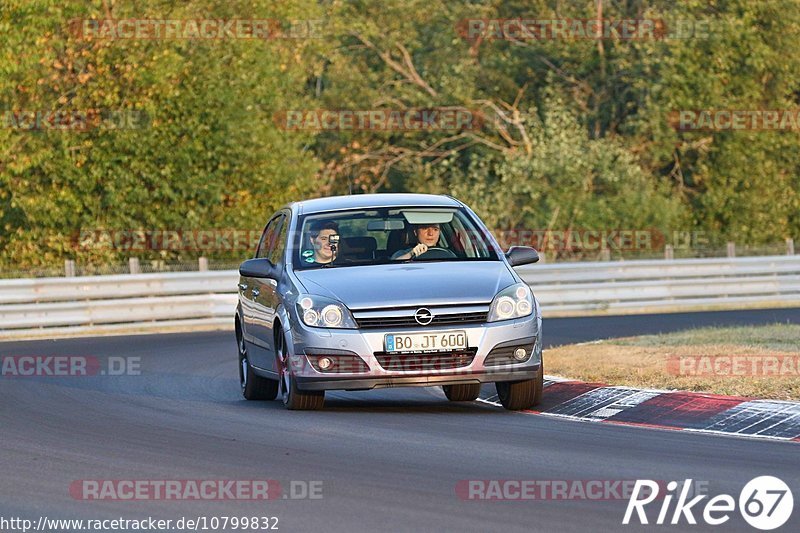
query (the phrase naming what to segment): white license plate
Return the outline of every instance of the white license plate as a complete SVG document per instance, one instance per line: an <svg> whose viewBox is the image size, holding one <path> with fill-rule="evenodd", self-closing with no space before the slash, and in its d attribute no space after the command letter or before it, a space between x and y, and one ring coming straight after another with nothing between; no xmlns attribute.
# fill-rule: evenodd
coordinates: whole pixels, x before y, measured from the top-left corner
<svg viewBox="0 0 800 533"><path fill-rule="evenodd" d="M421 353L462 350L467 348L467 337L466 332L462 330L451 331L432 333L394 334L389 334L385 335L385 351L388 353Z"/></svg>

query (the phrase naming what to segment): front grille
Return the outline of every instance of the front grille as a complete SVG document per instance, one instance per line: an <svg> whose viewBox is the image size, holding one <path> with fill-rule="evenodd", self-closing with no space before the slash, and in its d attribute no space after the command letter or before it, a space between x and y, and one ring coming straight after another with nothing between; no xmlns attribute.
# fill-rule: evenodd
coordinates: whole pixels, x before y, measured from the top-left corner
<svg viewBox="0 0 800 533"><path fill-rule="evenodd" d="M462 351L431 354L397 354L375 353L375 356L382 368L388 371L420 371L453 369L468 366L472 363L476 353L476 349L471 349Z"/></svg>
<svg viewBox="0 0 800 533"><path fill-rule="evenodd" d="M357 325L363 329L388 328L421 327L416 321L412 311L410 316L398 316L366 317L356 318ZM487 316L487 312L476 312L445 314L437 315L433 309L434 317L429 326L434 326L480 324L486 322Z"/></svg>

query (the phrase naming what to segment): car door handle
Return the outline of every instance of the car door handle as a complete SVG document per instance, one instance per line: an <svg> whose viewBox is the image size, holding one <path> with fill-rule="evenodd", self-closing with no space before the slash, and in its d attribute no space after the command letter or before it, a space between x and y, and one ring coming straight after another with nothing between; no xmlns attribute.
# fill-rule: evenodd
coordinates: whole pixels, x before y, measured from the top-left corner
<svg viewBox="0 0 800 533"><path fill-rule="evenodd" d="M260 294L260 292L258 288L254 288L252 291L253 298L254 297L258 297Z"/></svg>
<svg viewBox="0 0 800 533"><path fill-rule="evenodd" d="M238 285L239 289L243 291L247 290L248 286L246 283L239 283Z"/></svg>

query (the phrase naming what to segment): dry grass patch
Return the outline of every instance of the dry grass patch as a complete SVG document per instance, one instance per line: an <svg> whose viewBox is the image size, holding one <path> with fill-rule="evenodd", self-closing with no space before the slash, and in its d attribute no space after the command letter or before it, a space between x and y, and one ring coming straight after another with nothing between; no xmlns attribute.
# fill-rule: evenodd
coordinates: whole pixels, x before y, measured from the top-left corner
<svg viewBox="0 0 800 533"><path fill-rule="evenodd" d="M545 354L545 369L548 374L594 382L648 388L688 390L738 396L791 400L800 400L800 369L796 366L800 358L800 325L771 325L760 327L732 328L705 328L669 334L616 339L587 344L569 345L547 350ZM735 356L793 356L784 359L777 375L752 375L719 376L707 371L704 375L683 375L676 358L702 356L699 368L711 369L716 357ZM753 368L749 360L746 369ZM757 366L757 373L765 367Z"/></svg>

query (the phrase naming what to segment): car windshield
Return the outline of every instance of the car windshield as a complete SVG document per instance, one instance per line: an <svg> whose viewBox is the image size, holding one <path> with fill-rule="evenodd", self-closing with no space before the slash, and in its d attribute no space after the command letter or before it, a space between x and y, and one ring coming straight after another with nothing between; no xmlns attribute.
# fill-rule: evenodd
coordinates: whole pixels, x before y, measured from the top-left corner
<svg viewBox="0 0 800 533"><path fill-rule="evenodd" d="M294 246L294 266L300 269L395 263L406 261L476 261L499 260L485 229L464 210L456 208L421 208L409 207L329 212L308 215L301 220L299 233Z"/></svg>

